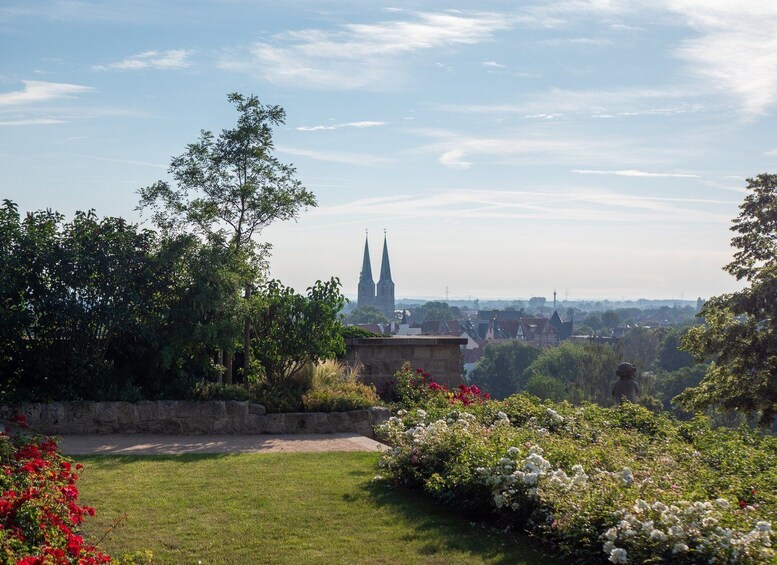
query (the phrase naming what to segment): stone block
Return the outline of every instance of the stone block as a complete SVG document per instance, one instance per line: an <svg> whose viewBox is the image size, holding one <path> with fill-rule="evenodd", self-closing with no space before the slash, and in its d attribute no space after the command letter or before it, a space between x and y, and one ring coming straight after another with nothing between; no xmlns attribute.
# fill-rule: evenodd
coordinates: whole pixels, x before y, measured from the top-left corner
<svg viewBox="0 0 777 565"><path fill-rule="evenodd" d="M288 433L285 428L285 414L268 414L264 416L265 422L265 428L263 433L274 434L279 434Z"/></svg>
<svg viewBox="0 0 777 565"><path fill-rule="evenodd" d="M159 419L159 406L157 401L140 401L135 404L135 408L139 427L143 427L141 423Z"/></svg>
<svg viewBox="0 0 777 565"><path fill-rule="evenodd" d="M65 411L64 416L64 424L85 424L95 422L96 412L96 407L94 402L84 401L86 402L70 402L64 403L64 407ZM63 432L64 433L86 433L84 432Z"/></svg>
<svg viewBox="0 0 777 565"><path fill-rule="evenodd" d="M386 422L391 416L391 412L388 408L384 407L379 407L375 406L368 409L369 419L370 425L374 427L382 424Z"/></svg>
<svg viewBox="0 0 777 565"><path fill-rule="evenodd" d="M249 403L248 410L249 414L262 415L267 413L266 407L263 405L255 403Z"/></svg>
<svg viewBox="0 0 777 565"><path fill-rule="evenodd" d="M235 430L235 433L248 434L257 434L266 433L266 416L262 415L252 414L249 413L246 417L241 428Z"/></svg>

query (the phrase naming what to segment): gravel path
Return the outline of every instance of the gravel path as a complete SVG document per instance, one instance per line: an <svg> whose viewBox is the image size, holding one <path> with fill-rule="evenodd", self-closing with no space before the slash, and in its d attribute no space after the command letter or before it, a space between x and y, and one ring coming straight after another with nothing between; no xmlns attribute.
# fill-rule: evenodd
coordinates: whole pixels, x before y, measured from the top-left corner
<svg viewBox="0 0 777 565"><path fill-rule="evenodd" d="M136 435L131 434L115 435L63 435L59 444L62 452L67 455L86 455L90 454L111 455L174 455L194 453L254 453L277 452L369 451L382 451L390 449L385 445L361 435L344 434L270 435Z"/></svg>

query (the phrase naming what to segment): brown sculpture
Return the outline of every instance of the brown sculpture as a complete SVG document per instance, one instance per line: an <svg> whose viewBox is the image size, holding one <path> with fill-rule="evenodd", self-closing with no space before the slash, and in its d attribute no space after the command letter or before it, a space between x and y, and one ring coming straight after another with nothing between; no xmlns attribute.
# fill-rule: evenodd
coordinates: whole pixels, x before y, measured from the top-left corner
<svg viewBox="0 0 777 565"><path fill-rule="evenodd" d="M619 364L615 372L619 379L614 385L612 389L612 394L615 398L618 404L622 404L624 400L628 400L629 402L636 403L640 390L638 385L634 379L636 375L636 367L630 363L624 362Z"/></svg>

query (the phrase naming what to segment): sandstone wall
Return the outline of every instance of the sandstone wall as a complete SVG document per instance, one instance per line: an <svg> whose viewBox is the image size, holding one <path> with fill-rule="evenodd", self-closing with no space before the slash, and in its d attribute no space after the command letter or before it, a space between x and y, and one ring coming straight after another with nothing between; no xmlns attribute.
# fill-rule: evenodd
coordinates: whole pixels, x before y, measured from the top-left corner
<svg viewBox="0 0 777 565"><path fill-rule="evenodd" d="M375 385L379 390L394 379L394 375L406 361L414 368L421 368L432 375L433 380L454 389L465 382L461 374L462 368L461 345L468 343L466 338L435 336L400 336L379 338L349 338L345 340L347 349L345 361L352 365L361 364L361 377L363 381Z"/></svg>
<svg viewBox="0 0 777 565"><path fill-rule="evenodd" d="M73 402L33 403L14 405L0 405L0 420L7 421L15 414L24 414L31 428L44 433L53 435L76 434L111 434L120 433L135 434L260 434L357 433L374 438L373 427L386 421L390 415L389 410L381 407L345 412L267 414L264 405L238 401L142 401L137 403L123 402Z"/></svg>

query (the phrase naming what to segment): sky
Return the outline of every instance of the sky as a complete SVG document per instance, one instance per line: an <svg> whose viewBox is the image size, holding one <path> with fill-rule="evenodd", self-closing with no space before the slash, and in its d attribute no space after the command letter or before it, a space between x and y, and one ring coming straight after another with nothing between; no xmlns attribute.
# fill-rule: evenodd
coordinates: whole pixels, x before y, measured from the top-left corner
<svg viewBox="0 0 777 565"><path fill-rule="evenodd" d="M741 286L721 269L732 257L730 224L747 192L746 178L776 169L775 112L777 104L777 3L772 0L668 0L458 1L190 0L180 1L3 0L0 9L0 197L15 201L23 211L52 208L68 215L86 208L150 225L136 210L139 189L168 178L168 164L204 131L234 127L237 114L225 96L231 92L257 95L264 104L283 106L288 118L274 131L275 156L296 168L298 179L317 196L318 206L302 212L298 220L268 226L259 238L273 245L270 275L301 291L320 278L340 277L346 295L355 296L367 229L376 279L385 229L397 297L521 299L558 293L563 299L707 298Z"/></svg>

